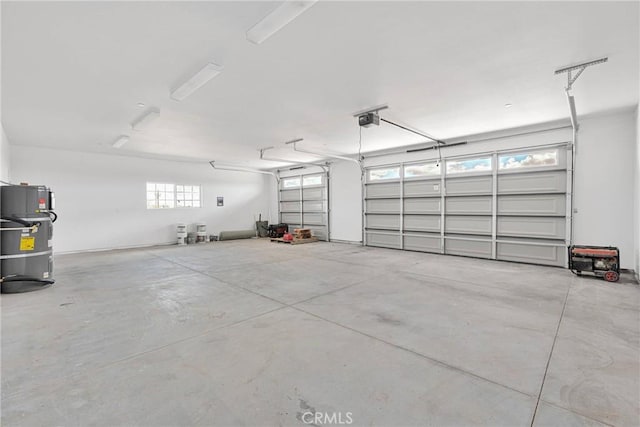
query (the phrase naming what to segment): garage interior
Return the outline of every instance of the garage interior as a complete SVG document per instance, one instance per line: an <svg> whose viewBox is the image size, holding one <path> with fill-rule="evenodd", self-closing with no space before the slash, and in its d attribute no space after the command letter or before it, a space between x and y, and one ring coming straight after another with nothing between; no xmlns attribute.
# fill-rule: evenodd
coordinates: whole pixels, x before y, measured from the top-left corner
<svg viewBox="0 0 640 427"><path fill-rule="evenodd" d="M2 425L188 426L357 425L398 426L640 426L640 96L640 2L414 2L366 1L208 2L25 2L1 1L1 97L2 141L0 154L1 416Z"/></svg>

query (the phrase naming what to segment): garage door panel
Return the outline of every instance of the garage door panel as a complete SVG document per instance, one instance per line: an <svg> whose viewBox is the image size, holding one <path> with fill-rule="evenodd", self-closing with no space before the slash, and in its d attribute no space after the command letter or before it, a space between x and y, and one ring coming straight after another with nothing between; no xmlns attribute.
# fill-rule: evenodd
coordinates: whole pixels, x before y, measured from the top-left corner
<svg viewBox="0 0 640 427"><path fill-rule="evenodd" d="M492 211L492 206L493 200L491 196L475 196L471 197L450 197L445 200L445 212L448 214L480 214L491 215Z"/></svg>
<svg viewBox="0 0 640 427"><path fill-rule="evenodd" d="M562 193L566 191L566 171L552 171L550 172L520 173L498 175L498 194L519 194L542 193Z"/></svg>
<svg viewBox="0 0 640 427"><path fill-rule="evenodd" d="M326 200L326 193L325 188L319 187L315 188L305 188L303 191L303 199L304 201L313 200Z"/></svg>
<svg viewBox="0 0 640 427"><path fill-rule="evenodd" d="M404 235L404 249L409 250L425 252L431 252L440 253L440 241L441 243L440 235L432 234L427 234L423 235Z"/></svg>
<svg viewBox="0 0 640 427"><path fill-rule="evenodd" d="M404 197L435 197L440 196L441 192L440 191L441 183L439 177L437 180L419 181L408 181L404 183Z"/></svg>
<svg viewBox="0 0 640 427"><path fill-rule="evenodd" d="M400 249L401 245L401 235L396 235L382 234L367 232L367 245L370 246L382 247L389 248Z"/></svg>
<svg viewBox="0 0 640 427"><path fill-rule="evenodd" d="M371 200L366 200L366 211L372 213L400 213L400 201L397 199L375 199Z"/></svg>
<svg viewBox="0 0 640 427"><path fill-rule="evenodd" d="M324 212L326 209L326 202L324 201L304 201L303 204L303 210L306 212Z"/></svg>
<svg viewBox="0 0 640 427"><path fill-rule="evenodd" d="M280 193L279 214L280 222L288 224L289 229L292 233L294 228L309 228L318 230L317 235L320 240L327 240L329 235L328 224L328 198L327 175L315 173L317 174L295 176L282 179L280 184L281 188ZM285 184L297 184L297 188L289 187L285 189Z"/></svg>
<svg viewBox="0 0 640 427"><path fill-rule="evenodd" d="M567 193L569 174L565 167L569 153L564 147L545 145L543 149L533 144L527 147L500 149L487 162L488 155L465 156L459 166L449 168L445 175L403 176L366 183L367 233L372 234L369 245L518 262L562 266L566 263L565 242L567 227L567 211L571 208ZM403 236L399 239L393 234L399 227Z"/></svg>
<svg viewBox="0 0 640 427"><path fill-rule="evenodd" d="M484 258L491 258L491 241L464 240L454 239L445 239L445 254L470 256Z"/></svg>
<svg viewBox="0 0 640 427"><path fill-rule="evenodd" d="M500 236L517 236L552 239L564 239L566 224L565 218L555 217L499 217L497 220L497 234Z"/></svg>
<svg viewBox="0 0 640 427"><path fill-rule="evenodd" d="M498 196L498 214L509 215L521 215L530 216L535 215L564 216L566 213L566 196L563 194L553 194L549 195L528 195Z"/></svg>
<svg viewBox="0 0 640 427"><path fill-rule="evenodd" d="M297 190L281 190L280 197L281 201L299 201L300 199L300 190L295 189Z"/></svg>
<svg viewBox="0 0 640 427"><path fill-rule="evenodd" d="M398 230L400 229L400 215L380 215L372 214L366 216L367 223L367 228L385 229Z"/></svg>
<svg viewBox="0 0 640 427"><path fill-rule="evenodd" d="M445 219L445 233L468 234L492 234L492 217L468 216L447 216Z"/></svg>
<svg viewBox="0 0 640 427"><path fill-rule="evenodd" d="M325 224L325 214L323 213L303 213L303 222L305 227L306 227L310 225L321 225Z"/></svg>
<svg viewBox="0 0 640 427"><path fill-rule="evenodd" d="M492 176L472 176L474 177L454 178L448 178L446 182L446 195L461 195L492 194Z"/></svg>
<svg viewBox="0 0 640 427"><path fill-rule="evenodd" d="M529 244L525 243L534 243L536 242L512 243L508 243L498 242L497 247L497 259L501 260L548 265L559 266L566 266L566 247L562 246L552 246Z"/></svg>
<svg viewBox="0 0 640 427"><path fill-rule="evenodd" d="M281 212L300 212L300 208L301 204L299 201L288 201L284 202L281 202L280 205Z"/></svg>
<svg viewBox="0 0 640 427"><path fill-rule="evenodd" d="M281 215L281 221L286 224L297 223L300 221L300 214L298 213L287 213L283 212Z"/></svg>
<svg viewBox="0 0 640 427"><path fill-rule="evenodd" d="M408 231L427 231L440 232L441 228L441 217L437 215L404 215L404 229Z"/></svg>
<svg viewBox="0 0 640 427"><path fill-rule="evenodd" d="M436 214L440 213L441 203L441 199L437 198L413 198L409 199L404 199L404 213L415 213L420 214L425 213L432 214Z"/></svg>
<svg viewBox="0 0 640 427"><path fill-rule="evenodd" d="M393 182L395 183L366 184L366 197L369 198L394 197L400 197L400 182Z"/></svg>

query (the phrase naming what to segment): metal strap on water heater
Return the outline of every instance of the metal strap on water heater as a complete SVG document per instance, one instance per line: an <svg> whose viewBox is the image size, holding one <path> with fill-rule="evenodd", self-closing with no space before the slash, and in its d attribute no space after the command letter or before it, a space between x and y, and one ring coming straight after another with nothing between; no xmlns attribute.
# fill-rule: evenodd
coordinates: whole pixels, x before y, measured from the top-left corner
<svg viewBox="0 0 640 427"><path fill-rule="evenodd" d="M3 259L10 259L23 258L39 256L46 255L50 255L52 254L52 250L47 250L49 251L44 251L32 253L15 254L9 255L0 255L0 260Z"/></svg>

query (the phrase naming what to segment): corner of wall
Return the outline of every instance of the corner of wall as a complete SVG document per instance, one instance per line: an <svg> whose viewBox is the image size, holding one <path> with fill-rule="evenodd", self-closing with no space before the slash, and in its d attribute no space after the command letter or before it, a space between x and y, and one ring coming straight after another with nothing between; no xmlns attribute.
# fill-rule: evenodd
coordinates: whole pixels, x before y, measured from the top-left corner
<svg viewBox="0 0 640 427"><path fill-rule="evenodd" d="M9 141L4 130L4 127L0 124L1 131L0 150L0 180L2 181L9 182L11 177L10 171L10 167L11 149Z"/></svg>
<svg viewBox="0 0 640 427"><path fill-rule="evenodd" d="M636 108L636 135L635 158L634 202L634 215L635 259L635 272L636 278L640 283L640 103Z"/></svg>
<svg viewBox="0 0 640 427"><path fill-rule="evenodd" d="M637 181L636 149L637 143L637 115L633 107L581 118L578 136L575 172L574 209L574 235L576 244L610 246L619 247L621 254L621 268L635 271L637 264L637 247L636 238L637 218L636 214L637 192L635 185ZM604 203L594 194L608 194L608 202Z"/></svg>

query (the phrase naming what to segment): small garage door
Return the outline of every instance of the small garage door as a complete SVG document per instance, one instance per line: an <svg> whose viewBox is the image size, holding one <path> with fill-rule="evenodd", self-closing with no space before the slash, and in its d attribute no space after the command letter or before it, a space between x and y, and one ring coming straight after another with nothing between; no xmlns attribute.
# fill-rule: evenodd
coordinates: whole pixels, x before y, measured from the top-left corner
<svg viewBox="0 0 640 427"><path fill-rule="evenodd" d="M328 220L328 194L327 175L324 173L316 174L301 175L282 178L280 182L280 195L279 208L280 222L288 224L290 230L297 228L310 228L313 234L321 240L328 240L329 235Z"/></svg>
<svg viewBox="0 0 640 427"><path fill-rule="evenodd" d="M567 154L566 144L548 148L527 149L458 158L444 159L442 163L430 161L392 165L367 169L365 189L365 237L367 245L374 246L549 265L564 266L568 228L567 211Z"/></svg>

